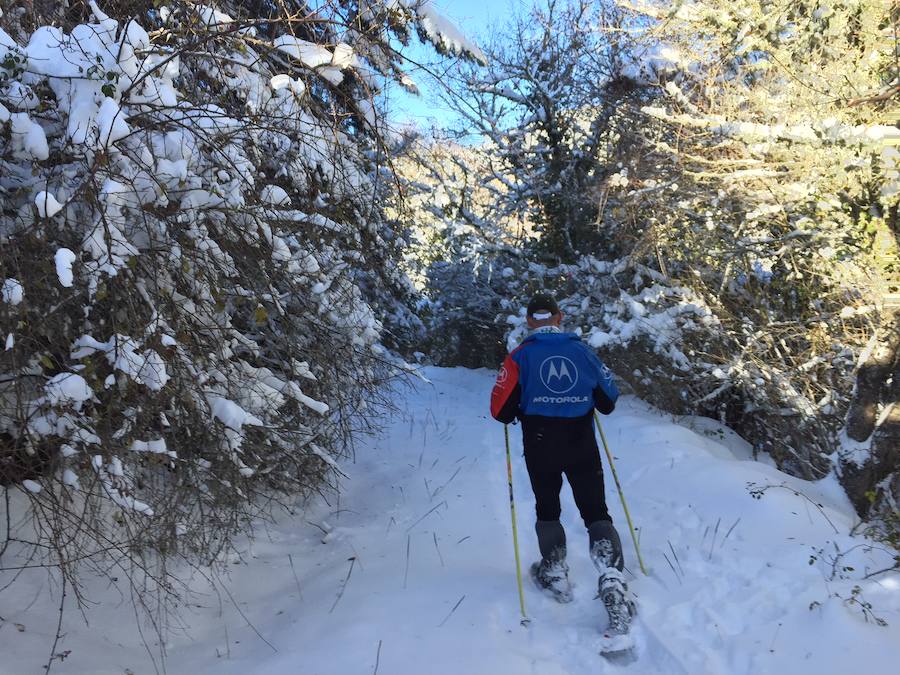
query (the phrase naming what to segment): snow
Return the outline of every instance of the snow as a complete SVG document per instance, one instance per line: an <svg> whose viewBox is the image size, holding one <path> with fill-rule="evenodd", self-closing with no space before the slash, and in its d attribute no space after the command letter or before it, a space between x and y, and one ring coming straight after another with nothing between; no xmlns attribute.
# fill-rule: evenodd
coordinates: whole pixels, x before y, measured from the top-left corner
<svg viewBox="0 0 900 675"><path fill-rule="evenodd" d="M299 402L320 414L324 415L329 411L329 406L325 403L312 398L303 393L299 386L294 383L290 383L291 386L288 389L288 393Z"/></svg>
<svg viewBox="0 0 900 675"><path fill-rule="evenodd" d="M264 426L264 423L258 418L245 410L235 402L220 396L212 395L208 395L207 398L214 417L220 421L227 427L237 432L242 430L243 425L260 426Z"/></svg>
<svg viewBox="0 0 900 675"><path fill-rule="evenodd" d="M705 118L682 114L671 114L661 107L645 106L640 109L648 115L657 119L696 128L705 128L721 135L741 139L748 142L785 140L817 146L835 143L865 147L876 147L879 151L884 147L894 146L900 139L900 129L890 125L853 125L843 124L832 118L814 121L810 124L787 126L783 124L768 125L744 121L731 121L718 117Z"/></svg>
<svg viewBox="0 0 900 675"><path fill-rule="evenodd" d="M76 474L70 469L65 469L62 474L61 478L64 484L76 489L80 489L80 482Z"/></svg>
<svg viewBox="0 0 900 675"><path fill-rule="evenodd" d="M31 86L16 81L6 82L0 89L0 92L5 100L18 110L32 110L38 107L40 103Z"/></svg>
<svg viewBox="0 0 900 675"><path fill-rule="evenodd" d="M4 48L8 51L4 52L0 52L0 54L6 55L10 50L15 50L17 47L16 43L6 31L0 28L0 47ZM0 10L0 16L2 16L2 10Z"/></svg>
<svg viewBox="0 0 900 675"><path fill-rule="evenodd" d="M233 18L229 15L225 13L208 6L200 4L197 8L204 23L209 26L212 27L223 25L233 22Z"/></svg>
<svg viewBox="0 0 900 675"><path fill-rule="evenodd" d="M56 405L69 402L73 403L76 409L80 409L81 405L92 397L93 393L90 387L84 378L74 373L60 373L49 379L45 386L46 398L51 405Z"/></svg>
<svg viewBox="0 0 900 675"><path fill-rule="evenodd" d="M165 440L161 438L148 441L144 441L136 440L131 443L130 450L137 453L149 453L166 455L173 458L177 458L177 453L173 451L168 450Z"/></svg>
<svg viewBox="0 0 900 675"><path fill-rule="evenodd" d="M281 51L299 60L306 66L310 68L326 65L331 63L334 55L326 48L320 45L303 40L290 35L281 35L273 41L273 45Z"/></svg>
<svg viewBox="0 0 900 675"><path fill-rule="evenodd" d="M290 198L287 192L279 186L275 185L264 186L260 194L260 198L263 203L274 206L290 206Z"/></svg>
<svg viewBox="0 0 900 675"><path fill-rule="evenodd" d="M436 9L432 0L421 0L417 2L410 0L403 0L405 4L413 6L419 18L420 24L427 37L433 44L447 52L458 55L469 54L482 65L487 65L487 58L480 48L468 38L448 19Z"/></svg>
<svg viewBox="0 0 900 675"><path fill-rule="evenodd" d="M17 279L12 278L8 278L4 280L0 294L2 294L3 302L12 305L17 305L21 303L24 297L24 289L22 285Z"/></svg>
<svg viewBox="0 0 900 675"><path fill-rule="evenodd" d="M11 113L10 118L10 129L13 152L16 157L27 160L40 161L48 159L49 155L49 148L46 135L42 127L31 119L27 113Z"/></svg>
<svg viewBox="0 0 900 675"><path fill-rule="evenodd" d="M61 211L63 207L58 201L55 196L45 191L40 191L35 197L35 205L41 218L51 218Z"/></svg>
<svg viewBox="0 0 900 675"><path fill-rule="evenodd" d="M670 46L655 44L648 48L638 49L636 53L626 54L622 68L622 75L631 79L640 84L650 85L659 83L662 75L675 71L679 68L687 70L691 67L676 49Z"/></svg>
<svg viewBox="0 0 900 675"><path fill-rule="evenodd" d="M100 342L91 336L85 335L75 341L71 355L73 359L82 359L96 352L104 353L110 365L153 391L159 391L169 380L164 361L158 353L151 349L139 352L139 343L132 338L122 335L114 335L106 342Z"/></svg>
<svg viewBox="0 0 900 675"><path fill-rule="evenodd" d="M300 80L296 78L293 78L286 74L279 74L274 76L270 80L270 85L273 90L277 91L283 89L289 89L296 96L302 96L306 89L306 85Z"/></svg>
<svg viewBox="0 0 900 675"><path fill-rule="evenodd" d="M34 494L40 493L42 489L41 485L35 481L26 479L22 484L25 489Z"/></svg>
<svg viewBox="0 0 900 675"><path fill-rule="evenodd" d="M342 69L352 66L356 61L356 57L351 46L344 43L338 43L335 47L331 61L331 65L338 69Z"/></svg>
<svg viewBox="0 0 900 675"><path fill-rule="evenodd" d="M106 97L100 107L98 112L96 121L98 128L101 147L107 148L114 143L126 137L130 133L130 129L124 118L124 114L119 106L113 99Z"/></svg>
<svg viewBox="0 0 900 675"><path fill-rule="evenodd" d="M76 258L76 254L67 248L59 248L55 255L55 262L57 275L60 283L63 287L71 287L73 284L73 277L72 266Z"/></svg>
<svg viewBox="0 0 900 675"><path fill-rule="evenodd" d="M524 590L530 627L520 626L502 427L485 412L494 372L428 368L423 373L431 383L397 393L399 409L381 436L359 443L356 463L341 462L343 492L338 503L331 494L279 522L261 524L257 541L244 543L215 588L194 574L191 582L197 601L179 613L180 629L166 641L168 671L218 675L318 673L336 675L376 672L394 675L518 674L573 675L625 672L643 675L716 675L892 673L900 656L900 575L863 576L892 563L890 555L847 533L857 520L833 477L814 483L791 478L768 465L750 460L747 444L711 420L685 419L696 432L628 396L602 422L640 539L649 577L640 573L611 474L606 470L607 500L624 541L628 583L637 596L640 613L635 632L638 660L632 667L607 663L594 651L605 613L595 596L596 574L588 558L584 531L567 487L563 488L563 522L569 535L569 560L576 598L570 605L556 605L526 583ZM87 584L89 626L76 610L65 615L58 652L71 651L53 672L106 674L154 670L134 625L133 609L106 580ZM26 631L0 630L5 673L33 672L43 664L57 627L58 592L42 570L26 570L4 599L4 620L27 626ZM523 462L519 428L510 427L519 540L524 566L538 556L533 533L533 500ZM867 621L851 598L854 585L887 627ZM837 550L849 551L840 564L854 569L831 581L832 558ZM107 486L116 468L97 455L94 466ZM748 484L761 491L759 500L750 495Z"/></svg>
<svg viewBox="0 0 900 675"><path fill-rule="evenodd" d="M108 464L104 464L102 455L94 455L91 464L97 474L106 493L113 502L125 510L132 510L151 518L154 514L153 509L147 504L128 494L124 494L119 486L123 483L122 479L125 475L125 469L120 459L114 456Z"/></svg>

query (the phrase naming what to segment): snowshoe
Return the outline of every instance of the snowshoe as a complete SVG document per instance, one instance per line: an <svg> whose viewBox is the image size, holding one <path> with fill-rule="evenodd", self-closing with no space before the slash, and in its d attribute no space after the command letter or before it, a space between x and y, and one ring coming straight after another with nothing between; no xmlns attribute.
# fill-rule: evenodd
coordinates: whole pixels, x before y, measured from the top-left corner
<svg viewBox="0 0 900 675"><path fill-rule="evenodd" d="M598 596L603 601L608 617L608 624L601 634L601 644L600 651L604 656L619 655L626 659L630 658L629 652L633 650L634 640L631 634L631 628L633 619L636 614L636 605L629 595L622 573L613 568L608 570L601 578L599 583Z"/></svg>
<svg viewBox="0 0 900 675"><path fill-rule="evenodd" d="M568 577L568 565L563 561L548 563L544 561L532 563L530 570L531 577L538 588L560 603L567 603L573 600L572 590Z"/></svg>

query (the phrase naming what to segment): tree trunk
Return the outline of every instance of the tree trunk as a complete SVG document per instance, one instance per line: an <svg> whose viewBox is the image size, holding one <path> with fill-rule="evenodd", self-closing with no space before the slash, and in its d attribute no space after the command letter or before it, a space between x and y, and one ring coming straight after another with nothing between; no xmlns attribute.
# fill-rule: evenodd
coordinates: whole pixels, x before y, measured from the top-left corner
<svg viewBox="0 0 900 675"><path fill-rule="evenodd" d="M895 314L892 322L876 335L876 343L868 357L860 366L857 376L856 390L847 418L846 429L849 437L860 442L866 441L875 430L878 412L878 406L882 399L886 384L894 370L900 345L900 315Z"/></svg>
<svg viewBox="0 0 900 675"><path fill-rule="evenodd" d="M890 321L876 336L877 341L869 356L859 368L855 395L848 413L846 431L851 439L862 442L872 439L869 457L862 463L845 462L842 467L842 484L860 516L865 517L884 500L900 500L900 482L897 477L900 466L900 359L900 313L895 313Z"/></svg>

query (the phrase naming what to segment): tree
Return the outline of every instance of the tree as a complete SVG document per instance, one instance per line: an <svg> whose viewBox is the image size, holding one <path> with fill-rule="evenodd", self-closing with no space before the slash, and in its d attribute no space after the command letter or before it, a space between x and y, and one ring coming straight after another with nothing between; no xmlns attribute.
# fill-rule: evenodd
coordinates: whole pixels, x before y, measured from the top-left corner
<svg viewBox="0 0 900 675"><path fill-rule="evenodd" d="M378 92L387 80L402 77L402 57L391 44L415 29L446 52L481 58L476 48L425 3L335 2L312 6L296 0L221 3L215 7L186 2L132 4L139 18L116 21L91 2L51 16L62 25L28 29L21 21L40 23L36 4L2 17L10 31L0 30L0 278L3 284L0 324L6 348L0 357L0 485L27 494L31 525L4 534L0 556L26 545L77 589L79 566L149 575L163 592L173 592L165 562L174 554L195 562L215 562L234 536L274 505L327 489L339 476L334 458L346 453L354 433L371 427L387 381L405 369L388 348L421 325L409 309L410 285L396 263L403 243L381 209L391 184Z"/></svg>
<svg viewBox="0 0 900 675"><path fill-rule="evenodd" d="M598 210L598 189L615 157L611 153L620 108L640 93L632 80L623 76L625 37L606 30L620 26L621 13L613 2L551 0L545 8L534 6L527 14L514 17L507 31L499 34L487 49L488 68L463 70L457 87L447 101L467 124L466 132L481 135L491 143L489 178L500 186L494 219L515 217L531 221L540 233L537 248L553 257L573 261L578 254L610 243L599 237L595 226Z"/></svg>

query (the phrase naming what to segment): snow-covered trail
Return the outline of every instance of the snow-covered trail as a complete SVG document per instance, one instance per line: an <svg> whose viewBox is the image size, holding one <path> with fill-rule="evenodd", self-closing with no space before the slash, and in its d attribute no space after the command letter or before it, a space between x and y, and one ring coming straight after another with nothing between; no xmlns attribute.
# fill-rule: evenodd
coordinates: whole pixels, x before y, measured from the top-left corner
<svg viewBox="0 0 900 675"><path fill-rule="evenodd" d="M389 675L575 675L622 671L643 674L892 673L900 657L900 584L894 575L853 582L891 562L889 553L858 548L840 562L850 579L829 581L835 544L843 551L863 542L846 535L854 519L835 482L803 483L747 457L742 441L708 421L694 420L698 434L626 396L604 426L640 537L649 577L640 573L612 478L607 469L607 498L622 535L631 582L639 602L638 661L627 668L606 662L596 653L596 633L606 620L602 604L594 598L596 575L587 555L586 536L567 486L563 487L563 517L569 538L569 561L577 599L570 605L557 605L524 581L530 628L521 627L515 576L502 426L486 416L492 372L427 368L431 383L407 392L405 406L382 435L357 449L357 463L347 465L340 502L314 504L301 516L262 528L244 557L232 565L227 592L207 592L182 619L188 627L168 644L167 669L172 673L348 675L362 673ZM146 653L114 617L126 623L131 612L121 604L97 610L91 631L73 613L61 648L72 652L53 672L153 673ZM514 482L523 568L538 556L533 529L533 500L521 455L520 430L513 426ZM0 629L0 651L15 656L0 663L0 673L37 672L46 659L40 631L28 636ZM854 584L888 627L867 623L859 606L832 595L850 596ZM55 632L55 617L48 612L44 640ZM767 488L759 500L752 497L747 483ZM27 619L3 608L7 622ZM35 655L25 653L22 646L34 643Z"/></svg>

